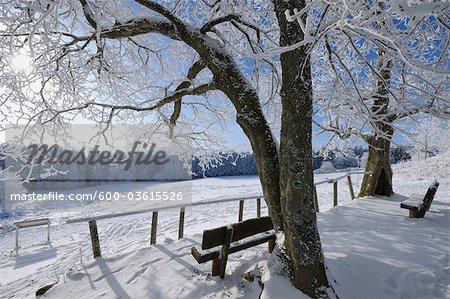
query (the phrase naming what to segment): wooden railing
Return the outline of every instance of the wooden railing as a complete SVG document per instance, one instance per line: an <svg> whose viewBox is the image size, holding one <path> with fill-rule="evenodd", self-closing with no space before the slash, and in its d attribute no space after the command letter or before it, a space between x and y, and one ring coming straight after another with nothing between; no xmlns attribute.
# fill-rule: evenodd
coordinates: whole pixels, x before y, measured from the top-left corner
<svg viewBox="0 0 450 299"><path fill-rule="evenodd" d="M159 212L167 210L179 209L178 239L184 238L185 211L186 204L181 204L179 205L175 205L160 207L156 207L142 210L94 216L70 219L65 222L68 224L73 223L88 222L89 226L94 258L101 256L100 242L98 237L97 220L100 220L146 213L152 213L150 243L151 245L156 244L157 229ZM316 182L314 184L314 202L316 211L319 212L319 207L316 186L327 183L333 184L333 207L338 206L338 192L337 181L347 178L347 182L349 187L349 191L352 201L355 197L351 177L352 174L364 174L364 172L347 172L341 176ZM200 206L223 203L228 202L239 201L238 223L239 222L243 221L244 203L245 201L256 200L256 216L257 218L261 217L261 203L262 195L255 195L255 196L232 198L198 202L191 203L189 206Z"/></svg>
<svg viewBox="0 0 450 299"><path fill-rule="evenodd" d="M150 241L150 245L156 244L157 229L159 212L167 210L179 209L179 217L178 238L181 239L184 235L185 212L186 204L181 205L175 205L160 207L155 207L150 209L146 209L138 211L134 211L110 214L79 218L69 219L65 222L68 224L84 222L88 222L90 231L92 247L94 257L98 257L101 256L100 242L98 235L97 220L101 220L147 213L152 213ZM236 198L220 199L218 200L202 202L194 202L188 206L201 206L228 202L239 201L239 209L238 220L239 222L243 220L244 201L252 200L256 200L257 217L261 217L261 201L262 195L254 196Z"/></svg>
<svg viewBox="0 0 450 299"><path fill-rule="evenodd" d="M316 212L319 212L319 207L317 193L316 186L319 185L327 183L329 184L333 184L333 207L337 206L338 204L338 185L337 183L338 181L346 178L349 189L351 200L355 200L355 195L351 178L352 173L353 174L366 174L366 172L356 171L352 171L354 172L347 172L340 176L334 178L322 180L314 183L314 195Z"/></svg>

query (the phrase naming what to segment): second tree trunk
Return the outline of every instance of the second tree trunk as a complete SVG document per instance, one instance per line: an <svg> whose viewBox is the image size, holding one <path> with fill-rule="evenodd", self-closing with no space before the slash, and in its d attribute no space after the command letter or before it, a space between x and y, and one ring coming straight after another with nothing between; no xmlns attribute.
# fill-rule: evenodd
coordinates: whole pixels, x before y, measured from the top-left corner
<svg viewBox="0 0 450 299"><path fill-rule="evenodd" d="M393 194L392 181L392 170L390 164L390 140L381 138L370 137L368 141L369 145L369 152L366 167L365 169L366 173L364 176L359 195L360 197L378 195L390 196Z"/></svg>

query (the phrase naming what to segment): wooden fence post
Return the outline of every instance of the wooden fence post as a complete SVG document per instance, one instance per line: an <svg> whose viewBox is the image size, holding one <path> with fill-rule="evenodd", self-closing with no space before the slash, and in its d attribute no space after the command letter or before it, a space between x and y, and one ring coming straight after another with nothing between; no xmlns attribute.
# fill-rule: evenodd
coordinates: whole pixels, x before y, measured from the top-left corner
<svg viewBox="0 0 450 299"><path fill-rule="evenodd" d="M347 177L347 181L349 186L349 190L351 198L352 201L353 199L354 201L355 197L354 191L351 179L351 177L349 174Z"/></svg>
<svg viewBox="0 0 450 299"><path fill-rule="evenodd" d="M338 183L336 180L333 184L333 207L336 207L338 204L338 188L337 183Z"/></svg>
<svg viewBox="0 0 450 299"><path fill-rule="evenodd" d="M319 212L319 208L318 197L316 187L314 184L314 201L315 211L318 212Z"/></svg>
<svg viewBox="0 0 450 299"><path fill-rule="evenodd" d="M89 225L90 233L92 247L93 253L94 258L99 257L101 257L101 252L100 245L96 220L90 220L88 221Z"/></svg>
<svg viewBox="0 0 450 299"><path fill-rule="evenodd" d="M179 226L178 239L182 239L184 234L184 225L185 211L185 207L181 207L180 209L179 222Z"/></svg>
<svg viewBox="0 0 450 299"><path fill-rule="evenodd" d="M257 198L257 218L260 218L261 216L261 198Z"/></svg>
<svg viewBox="0 0 450 299"><path fill-rule="evenodd" d="M238 222L242 222L243 218L243 216L244 202L245 201L241 200L239 202L239 209Z"/></svg>
<svg viewBox="0 0 450 299"><path fill-rule="evenodd" d="M150 245L156 244L157 227L158 219L158 211L154 211L152 214L151 232Z"/></svg>

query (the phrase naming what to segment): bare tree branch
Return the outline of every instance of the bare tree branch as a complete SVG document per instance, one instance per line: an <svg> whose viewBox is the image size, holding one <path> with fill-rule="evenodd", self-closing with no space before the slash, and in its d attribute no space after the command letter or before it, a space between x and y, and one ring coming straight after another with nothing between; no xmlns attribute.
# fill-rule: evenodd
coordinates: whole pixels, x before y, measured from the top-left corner
<svg viewBox="0 0 450 299"><path fill-rule="evenodd" d="M260 28L248 22L244 21L241 17L241 16L234 14L228 14L230 15L223 16L208 22L200 29L200 32L205 33L211 30L213 27L226 22L230 22L234 21L235 22L246 26L252 29L256 32L257 38L259 41L260 37Z"/></svg>
<svg viewBox="0 0 450 299"><path fill-rule="evenodd" d="M202 60L199 60L193 64L189 70L187 76L187 80L183 81L176 89L175 91L179 91L188 88L192 85L192 81L206 66L203 62ZM170 123L171 125L175 125L178 118L179 118L181 111L181 104L182 98L180 98L175 101L174 106L174 110L170 118Z"/></svg>
<svg viewBox="0 0 450 299"><path fill-rule="evenodd" d="M82 106L65 109L57 111L51 110L53 116L49 119L43 122L45 124L54 121L59 115L71 112L78 111L86 109L90 107L100 107L107 108L111 109L110 118L112 118L114 112L121 110L127 110L141 112L150 111L158 109L169 103L176 101L180 99L184 96L191 95L200 95L217 88L213 82L212 83L200 85L191 89L183 89L179 90L168 96L160 100L155 104L150 106L142 107L131 105L118 105L105 103L101 103L93 101L88 102ZM51 109L46 109L39 114L43 114Z"/></svg>

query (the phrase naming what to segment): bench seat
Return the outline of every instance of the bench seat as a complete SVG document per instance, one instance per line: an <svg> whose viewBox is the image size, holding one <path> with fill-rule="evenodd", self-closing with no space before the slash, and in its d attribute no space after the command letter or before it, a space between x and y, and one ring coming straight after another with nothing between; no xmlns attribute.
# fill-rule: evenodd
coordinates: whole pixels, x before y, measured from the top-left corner
<svg viewBox="0 0 450 299"><path fill-rule="evenodd" d="M438 181L434 181L430 186L427 191L424 197L418 195L414 195L404 201L400 205L400 207L409 210L409 218L423 218L429 209L431 205L439 185Z"/></svg>
<svg viewBox="0 0 450 299"><path fill-rule="evenodd" d="M417 195L413 195L401 203L401 208L408 209L421 209L423 206L423 196Z"/></svg>

